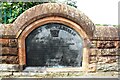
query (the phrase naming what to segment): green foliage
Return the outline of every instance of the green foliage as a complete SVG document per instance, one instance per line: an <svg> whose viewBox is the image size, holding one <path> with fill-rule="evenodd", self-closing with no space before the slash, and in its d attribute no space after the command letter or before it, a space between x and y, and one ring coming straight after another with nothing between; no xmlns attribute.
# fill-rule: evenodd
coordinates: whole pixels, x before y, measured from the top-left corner
<svg viewBox="0 0 120 80"><path fill-rule="evenodd" d="M13 2L11 3L7 2L3 2L1 3L0 4L0 19L1 23L11 23L23 12L29 8L33 7L33 6L43 3L41 2L33 2L35 3L31 2Z"/></svg>
<svg viewBox="0 0 120 80"><path fill-rule="evenodd" d="M74 7L77 8L76 3L78 2L75 0L67 0L63 3L67 3L66 4Z"/></svg>
<svg viewBox="0 0 120 80"><path fill-rule="evenodd" d="M12 23L21 13L30 8L36 5L41 4L46 2L1 2L0 5L0 23L6 23L4 24ZM66 3L71 6L78 7L74 5L77 3L76 2L71 0L67 0ZM53 3L57 2L57 0L50 0L46 3L50 2Z"/></svg>

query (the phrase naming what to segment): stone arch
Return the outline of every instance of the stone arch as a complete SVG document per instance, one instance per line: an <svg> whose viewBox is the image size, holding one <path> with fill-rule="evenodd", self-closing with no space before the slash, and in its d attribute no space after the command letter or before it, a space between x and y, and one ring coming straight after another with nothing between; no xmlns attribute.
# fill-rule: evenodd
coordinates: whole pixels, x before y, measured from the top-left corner
<svg viewBox="0 0 120 80"><path fill-rule="evenodd" d="M49 23L53 23L53 22L57 23L61 23L66 25L74 29L80 34L84 41L83 54L84 52L83 57L83 61L82 66L83 64L82 68L85 70L89 67L88 66L89 49L87 45L89 44L90 39L92 39L93 35L94 27L95 27L94 25L89 18L82 13L77 10L76 9L69 6L63 5L64 4L52 3L47 3L39 5L38 5L34 7L29 9L22 14L17 18L13 24L14 27L16 31L16 38L18 38L18 42L19 52L18 51L19 59L19 64L23 66L24 65L26 65L26 59L25 44L25 40L26 38L32 31L33 30L42 25Z"/></svg>
<svg viewBox="0 0 120 80"><path fill-rule="evenodd" d="M17 38L18 38L23 30L30 24L36 21L37 20L47 17L54 16L62 17L70 20L76 23L77 24L83 29L90 39L93 37L93 33L95 28L94 24L85 14L73 7L67 5L55 3L47 3L39 5L38 5L31 8L22 13L13 23L14 30L16 30L15 33Z"/></svg>

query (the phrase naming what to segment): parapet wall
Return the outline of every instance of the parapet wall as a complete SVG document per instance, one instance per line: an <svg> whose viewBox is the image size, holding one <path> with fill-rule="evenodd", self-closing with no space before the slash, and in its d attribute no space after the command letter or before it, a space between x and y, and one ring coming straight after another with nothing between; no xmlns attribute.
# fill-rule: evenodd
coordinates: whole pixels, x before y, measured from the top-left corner
<svg viewBox="0 0 120 80"><path fill-rule="evenodd" d="M119 70L118 71L119 66L118 65L118 61L120 54L120 42L119 38L120 38L118 35L118 28L111 26L97 26L95 27L94 36L91 42L90 47L89 64L89 71L95 71L93 72L100 71L106 71L110 72L108 71L113 71L118 72ZM3 64L19 64L18 55L18 39L13 37L15 36L10 33L15 31L10 29L12 28L9 28L13 25L12 24L6 25L4 24L0 26L1 33L3 30L4 32L4 34L11 34L6 36L2 35L5 37L3 39L1 35L0 42L1 47L1 51L0 55L1 54L0 58L2 62L0 63Z"/></svg>
<svg viewBox="0 0 120 80"><path fill-rule="evenodd" d="M120 36L118 36L118 29L117 27L109 26L96 26L94 33L94 36L92 41L92 45L90 57L90 64L91 66L95 66L96 67L96 71L105 71L103 72L112 71L120 71L118 70L119 66L118 61L120 54Z"/></svg>
<svg viewBox="0 0 120 80"><path fill-rule="evenodd" d="M98 71L105 72L118 72L119 70L118 60L120 55L120 37L119 32L120 34L120 29L116 27L110 26L94 26L94 24L82 13L73 8L60 4L55 4L57 3L51 4L53 3L49 4L38 5L30 9L29 9L18 17L16 21L11 24L0 24L0 53L1 67L1 71L19 71L20 68L19 63L20 62L19 59L19 47L21 47L18 42L19 37L26 27L32 23L34 22L38 23L36 21L42 18L53 16L54 17L58 16L69 20L72 21L78 25L81 29L88 37L88 38L90 41L87 45L88 51L89 53L87 58L88 60L88 67L87 71L92 72L100 72ZM8 65L13 65L13 66L9 68L4 67L4 65L10 66ZM21 44L23 44L22 41ZM3 66L1 65L4 64ZM34 14L35 12L35 16ZM85 54L84 52L83 54ZM86 42L85 43L86 45Z"/></svg>

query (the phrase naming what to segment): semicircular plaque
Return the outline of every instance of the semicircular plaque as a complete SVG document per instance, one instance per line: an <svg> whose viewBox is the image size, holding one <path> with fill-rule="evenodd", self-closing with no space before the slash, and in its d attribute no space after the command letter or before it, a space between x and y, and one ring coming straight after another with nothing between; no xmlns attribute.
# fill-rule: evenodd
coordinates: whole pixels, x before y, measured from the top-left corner
<svg viewBox="0 0 120 80"><path fill-rule="evenodd" d="M78 33L73 29L65 25L58 23L50 23L41 26L31 32L26 39L26 58L27 66L31 66L48 67L78 67L82 66L82 54L83 44L82 39Z"/></svg>

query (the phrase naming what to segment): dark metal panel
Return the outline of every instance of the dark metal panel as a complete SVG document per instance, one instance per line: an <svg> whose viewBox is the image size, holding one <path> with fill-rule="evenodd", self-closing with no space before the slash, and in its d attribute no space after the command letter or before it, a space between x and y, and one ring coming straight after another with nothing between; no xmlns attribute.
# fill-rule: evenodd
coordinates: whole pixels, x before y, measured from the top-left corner
<svg viewBox="0 0 120 80"><path fill-rule="evenodd" d="M48 67L77 67L82 66L82 51L83 47L82 40L80 36L75 30L70 28L65 25L56 23L48 23L50 24L46 24L42 26L41 26L30 33L26 39L26 56L27 66L31 66Z"/></svg>

